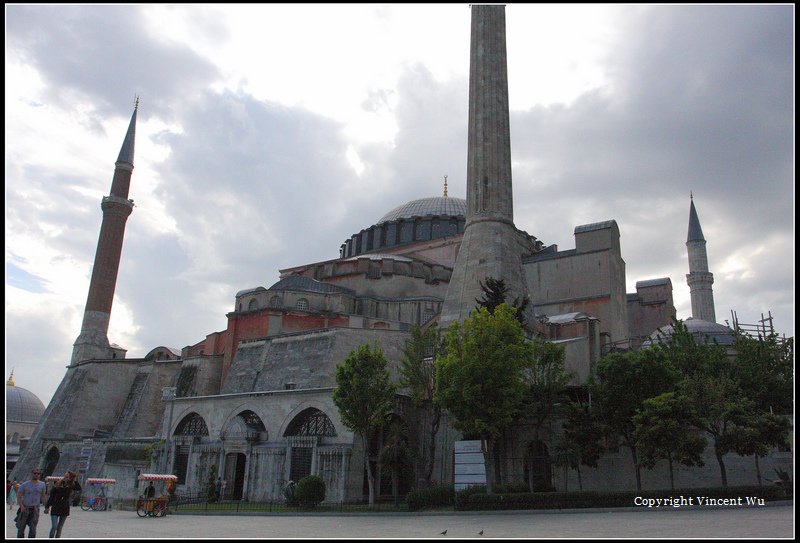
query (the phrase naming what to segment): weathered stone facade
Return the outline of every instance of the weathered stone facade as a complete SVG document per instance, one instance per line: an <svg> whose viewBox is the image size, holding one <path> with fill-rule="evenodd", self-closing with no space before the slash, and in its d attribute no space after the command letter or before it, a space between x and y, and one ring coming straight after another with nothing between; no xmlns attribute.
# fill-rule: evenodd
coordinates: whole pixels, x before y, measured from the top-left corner
<svg viewBox="0 0 800 543"><path fill-rule="evenodd" d="M379 495L392 491L376 460L386 428L379 430L365 451L360 439L343 425L333 401L336 367L360 344L378 344L389 358L392 377L396 382L403 347L413 325L445 324L466 317L482 293L479 283L488 276L505 280L512 297L531 296L529 321L541 335L565 347L567 369L576 372L572 385L584 385L601 355L611 349L638 347L635 339L669 323L675 312L670 279L639 281L636 294L626 294L626 274L620 246L620 227L612 220L575 227L575 249L560 251L515 228L513 221L503 6L473 6L473 49L471 54L468 191L466 200L445 197L416 200L394 209L378 222L351 236L340 248L340 258L282 269L278 283L238 291L225 327L182 349L159 346L142 358L125 358L123 349L108 344L104 331L79 348L13 475L19 479L39 464L50 474L77 468L82 476L116 477L115 498L133 498L142 492L135 477L143 471L176 473L180 495L204 495L213 469L227 482L226 499L279 500L285 483L311 473L325 479L328 502L361 501L365 494L365 458L377 465ZM551 453L560 430L558 420L537 429L523 419L504 440L506 479L519 483L577 488L573 472L562 473L551 466ZM598 470L583 470L583 486L587 489L636 488L629 456L624 449L604 456ZM421 455L429 448L426 413L410 405L407 391L400 389L392 419L405 427L410 446ZM444 415L435 442L434 481L453 481L453 442L460 437ZM679 484L692 487L716 483L711 458L704 469L680 470ZM730 482L755 483L755 473L733 455L728 455ZM645 486L665 484L665 468L644 473ZM107 317L87 305L86 317L96 333ZM762 463L764 470L788 464L780 452ZM419 471L402 479L399 490L407 491L421 475ZM175 388L175 399L162 400L164 388ZM122 232L117 230L108 243L121 246ZM122 157L132 165L133 140Z"/></svg>

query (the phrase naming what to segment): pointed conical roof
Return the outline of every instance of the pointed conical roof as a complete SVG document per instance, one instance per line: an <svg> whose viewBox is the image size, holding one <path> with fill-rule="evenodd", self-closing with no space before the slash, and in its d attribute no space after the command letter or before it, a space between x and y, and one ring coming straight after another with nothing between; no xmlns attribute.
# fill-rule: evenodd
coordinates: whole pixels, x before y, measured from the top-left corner
<svg viewBox="0 0 800 543"><path fill-rule="evenodd" d="M693 241L705 241L696 210L692 198L690 206L689 225L687 240L687 243Z"/></svg>
<svg viewBox="0 0 800 543"><path fill-rule="evenodd" d="M135 108L131 118L129 126L119 154L117 161L127 163L133 165L135 141L135 128L138 110L138 99L137 97Z"/></svg>

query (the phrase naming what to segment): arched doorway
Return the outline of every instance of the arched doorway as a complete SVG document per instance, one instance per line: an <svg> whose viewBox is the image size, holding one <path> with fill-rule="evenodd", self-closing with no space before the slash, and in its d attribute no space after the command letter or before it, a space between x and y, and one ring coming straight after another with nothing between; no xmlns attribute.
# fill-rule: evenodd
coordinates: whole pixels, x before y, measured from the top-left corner
<svg viewBox="0 0 800 543"><path fill-rule="evenodd" d="M225 493L225 497L234 500L241 500L243 496L244 482L246 470L247 456L243 453L228 453L225 457L225 475L224 479L233 487L226 487Z"/></svg>
<svg viewBox="0 0 800 543"><path fill-rule="evenodd" d="M56 468L60 457L60 452L57 447L53 446L48 451L45 457L43 471L42 475L41 480L44 480L48 476L52 475Z"/></svg>
<svg viewBox="0 0 800 543"><path fill-rule="evenodd" d="M548 491L553 489L552 480L552 466L547 445L543 441L530 442L526 451L524 467L526 483L531 491L535 492L540 491Z"/></svg>
<svg viewBox="0 0 800 543"><path fill-rule="evenodd" d="M385 499L403 497L410 491L413 485L413 465L411 459L411 450L409 444L409 432L408 427L404 420L396 414L392 414L387 418L386 422L374 430L369 441L369 451L370 465L375 479L376 497ZM363 494L368 496L368 484L366 468L364 468Z"/></svg>

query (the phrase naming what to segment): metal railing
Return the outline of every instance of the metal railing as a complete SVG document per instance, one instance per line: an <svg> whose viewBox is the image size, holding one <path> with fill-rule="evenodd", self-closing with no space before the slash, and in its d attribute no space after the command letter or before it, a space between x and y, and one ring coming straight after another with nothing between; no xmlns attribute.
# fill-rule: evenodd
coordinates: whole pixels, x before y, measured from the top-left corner
<svg viewBox="0 0 800 543"><path fill-rule="evenodd" d="M372 506L365 502L332 503L324 502L314 507L291 506L287 504L285 500L265 501L254 501L223 499L210 503L206 494L179 495L170 505L170 511L177 514L184 513L218 513L222 514L253 513L304 513L327 512L408 512L408 507L403 498L397 505L392 497L382 497Z"/></svg>

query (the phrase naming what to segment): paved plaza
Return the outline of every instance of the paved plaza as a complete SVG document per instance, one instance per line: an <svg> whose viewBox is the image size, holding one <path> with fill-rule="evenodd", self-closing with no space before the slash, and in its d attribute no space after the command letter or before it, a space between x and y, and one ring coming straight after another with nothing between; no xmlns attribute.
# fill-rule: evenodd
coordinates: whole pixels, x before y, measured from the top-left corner
<svg viewBox="0 0 800 543"><path fill-rule="evenodd" d="M63 537L110 539L186 538L191 539L214 538L308 538L376 539L397 538L636 538L794 538L794 509L792 503L759 507L716 509L711 508L582 510L551 512L544 511L469 513L267 515L171 515L164 518L139 518L134 511L85 512L74 507L64 529ZM37 536L46 539L50 528L50 517L42 515ZM6 538L14 538L13 515L6 509Z"/></svg>

